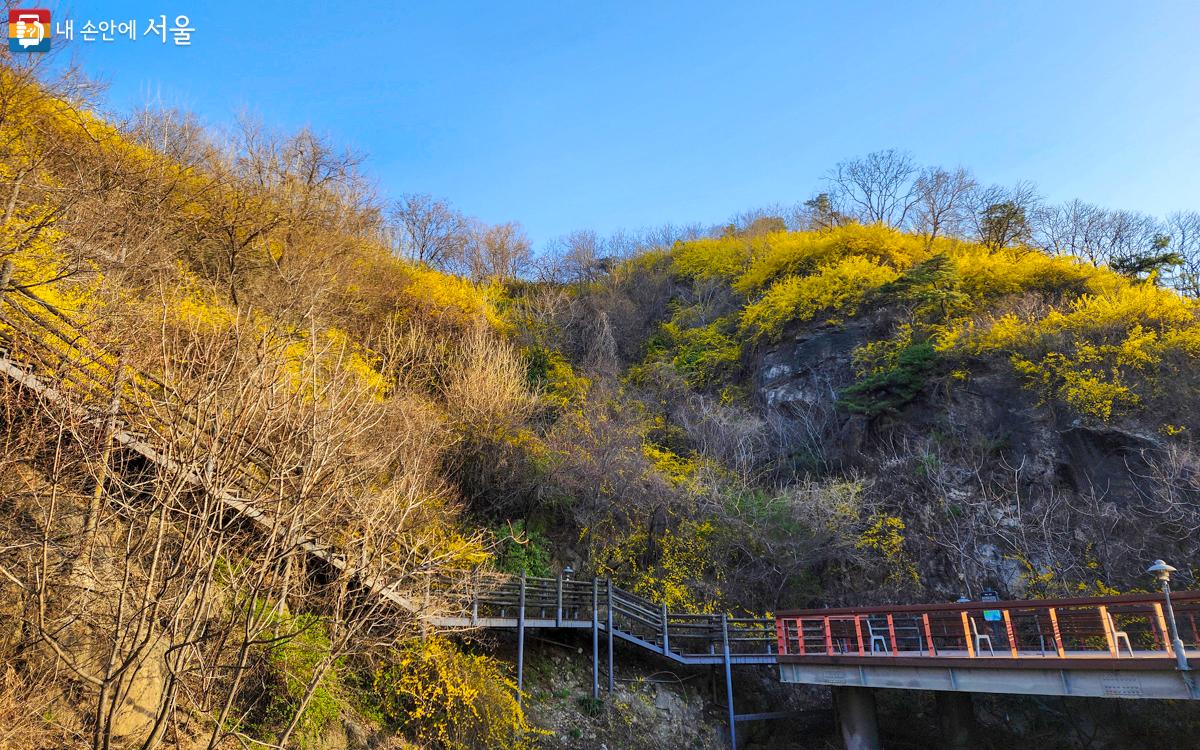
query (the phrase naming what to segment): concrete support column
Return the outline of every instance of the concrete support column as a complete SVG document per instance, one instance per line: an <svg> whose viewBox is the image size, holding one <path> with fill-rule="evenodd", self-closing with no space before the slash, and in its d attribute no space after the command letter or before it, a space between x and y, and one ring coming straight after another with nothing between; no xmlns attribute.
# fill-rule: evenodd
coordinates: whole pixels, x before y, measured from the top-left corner
<svg viewBox="0 0 1200 750"><path fill-rule="evenodd" d="M977 733L972 696L970 692L942 691L935 691L936 710L939 716L943 748L947 750L972 750L978 746L975 740Z"/></svg>
<svg viewBox="0 0 1200 750"><path fill-rule="evenodd" d="M833 694L846 750L881 750L877 719L875 696L873 689L858 687L834 687Z"/></svg>

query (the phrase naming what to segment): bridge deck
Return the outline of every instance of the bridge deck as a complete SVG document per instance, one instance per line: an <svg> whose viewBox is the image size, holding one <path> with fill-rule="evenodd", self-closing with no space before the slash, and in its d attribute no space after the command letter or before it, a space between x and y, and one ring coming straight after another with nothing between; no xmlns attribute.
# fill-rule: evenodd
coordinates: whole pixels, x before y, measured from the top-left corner
<svg viewBox="0 0 1200 750"><path fill-rule="evenodd" d="M783 682L1011 693L1168 698L1200 698L1190 672L1179 670L1162 593L1091 598L914 605L789 611L776 617L777 657ZM1171 599L1187 666L1200 670L1200 592L1177 592Z"/></svg>

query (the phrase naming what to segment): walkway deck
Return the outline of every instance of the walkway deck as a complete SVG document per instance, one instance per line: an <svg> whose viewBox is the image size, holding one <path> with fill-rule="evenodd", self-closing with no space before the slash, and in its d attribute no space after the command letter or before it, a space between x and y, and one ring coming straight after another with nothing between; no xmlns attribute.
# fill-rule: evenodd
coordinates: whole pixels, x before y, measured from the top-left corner
<svg viewBox="0 0 1200 750"><path fill-rule="evenodd" d="M1161 593L1104 597L784 611L775 620L782 681L797 683L1060 695L1198 699L1200 694L1189 672L1178 670ZM1172 597L1188 666L1200 670L1200 592L1179 592Z"/></svg>

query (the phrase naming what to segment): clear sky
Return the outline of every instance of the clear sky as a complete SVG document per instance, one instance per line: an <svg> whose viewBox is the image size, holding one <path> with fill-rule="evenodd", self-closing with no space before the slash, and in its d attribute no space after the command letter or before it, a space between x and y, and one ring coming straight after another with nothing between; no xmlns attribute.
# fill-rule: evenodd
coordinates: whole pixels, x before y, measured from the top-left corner
<svg viewBox="0 0 1200 750"><path fill-rule="evenodd" d="M73 0L48 4L53 13L83 22L187 14L196 30L190 48L144 39L74 44L75 53L89 73L109 82L109 107L122 112L151 101L188 109L217 124L248 108L270 125L291 128L307 125L367 155L367 169L385 196L409 191L434 193L488 222L521 220L536 244L573 229L615 230L671 223L716 223L745 208L806 199L819 187L819 176L839 160L890 146L910 151L920 162L971 167L983 182L1035 181L1049 200L1074 198L1157 213L1200 208L1200 2L1018 1L717 3L493 2L401 2L353 3Z"/></svg>

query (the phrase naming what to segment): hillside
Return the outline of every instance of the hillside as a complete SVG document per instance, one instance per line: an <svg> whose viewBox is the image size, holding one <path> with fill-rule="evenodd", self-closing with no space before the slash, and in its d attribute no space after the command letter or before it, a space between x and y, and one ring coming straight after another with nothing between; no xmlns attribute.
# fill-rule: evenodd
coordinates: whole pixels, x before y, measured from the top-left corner
<svg viewBox="0 0 1200 750"><path fill-rule="evenodd" d="M450 648L415 644L416 622L396 619L311 570L289 537L313 534L352 554L361 575L385 577L397 592L424 590L431 575L464 575L489 559L492 536L464 514L456 478L477 433L502 434L537 405L488 288L393 258L382 242L377 215L352 164L306 132L283 138L247 126L233 147L168 114L118 129L26 71L3 70L0 163L7 186L3 259L12 265L3 332L12 355L60 381L72 403L104 412L115 384L120 418L169 449L167 468L130 463L109 450L110 431L7 384L4 394L4 656L7 672L1 709L5 747L105 747L137 743L223 748L251 741L314 747L344 710L418 739L445 735L447 747L498 734L519 745L531 736L498 662ZM209 487L253 487L249 502L271 511L279 533L257 539L198 497L171 465L197 466ZM83 335L56 355L38 354L17 334L19 321L60 314ZM435 692L437 669L461 674L450 694ZM454 701L472 703L476 714L444 718ZM28 292L51 307L31 305Z"/></svg>
<svg viewBox="0 0 1200 750"><path fill-rule="evenodd" d="M610 258L546 257L540 276L519 267L521 245L507 224L476 231L473 262L457 267L398 256L389 215L356 161L309 132L278 134L252 121L220 134L177 112L143 113L119 125L73 84L6 65L0 72L0 173L8 313L38 313L23 293L35 294L81 330L79 343L35 361L12 320L0 319L6 350L60 381L72 402L105 414L112 391L144 394L111 407L204 476L208 489L253 486L253 502L278 518L279 535L254 536L169 471L112 457L111 426L56 408L7 383L0 393L0 598L0 724L11 747L333 747L349 725L395 747L533 747L547 741L516 704L506 666L476 641L429 636L415 620L390 616L308 566L295 541L311 533L404 595L450 580L438 609L462 608L453 586L479 570L606 577L675 611L767 613L785 607L950 599L990 588L1016 598L1143 588L1145 560L1195 560L1200 506L1194 433L1200 429L1200 309L1195 299L1165 285L1157 270L1054 254L1018 238L935 236L847 218L797 225L772 216L708 232L640 239ZM686 716L703 716L702 699L691 689Z"/></svg>
<svg viewBox="0 0 1200 750"><path fill-rule="evenodd" d="M776 432L776 453L759 467L773 481L855 482L861 489L866 528L853 547L884 553L891 583L910 589L908 596L947 596L993 588L1013 597L1143 586L1137 561L1166 554L1187 560L1195 555L1187 532L1196 523L1190 405L1195 402L1196 303L1147 279L1132 278L1068 256L1051 256L1026 246L991 248L967 240L924 238L877 226L850 225L822 232L781 232L680 243L665 261L683 286L634 376L653 387L654 374L666 371L689 390L728 404L746 404Z"/></svg>

